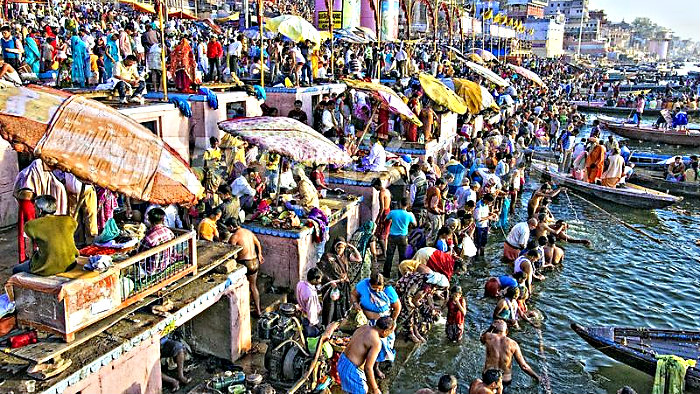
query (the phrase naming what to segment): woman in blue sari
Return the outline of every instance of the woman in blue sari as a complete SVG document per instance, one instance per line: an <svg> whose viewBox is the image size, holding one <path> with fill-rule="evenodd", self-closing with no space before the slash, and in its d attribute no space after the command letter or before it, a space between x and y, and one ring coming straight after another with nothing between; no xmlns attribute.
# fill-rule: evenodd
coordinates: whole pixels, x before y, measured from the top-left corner
<svg viewBox="0 0 700 394"><path fill-rule="evenodd" d="M90 64L90 55L86 45L78 36L74 35L71 38L72 61L71 72L71 76L73 83L78 85L83 88L91 75Z"/></svg>
<svg viewBox="0 0 700 394"><path fill-rule="evenodd" d="M118 43L118 36L115 34L110 34L106 39L106 51L104 60L105 68L105 81L113 76L113 70L115 65L120 61Z"/></svg>
<svg viewBox="0 0 700 394"><path fill-rule="evenodd" d="M401 304L397 293L392 286L385 286L383 274L378 273L373 273L370 277L362 280L356 285L352 295L354 301L353 307L362 311L369 321L369 326L374 326L380 317L391 316L396 322L401 310ZM395 332L387 337L382 339L382 349L377 359L375 375L381 379L384 376L378 368L378 363L385 361L393 361L395 357L394 343L395 339Z"/></svg>
<svg viewBox="0 0 700 394"><path fill-rule="evenodd" d="M38 74L40 71L40 65L41 53L37 44L34 38L28 35L25 39L25 60L31 69L33 73Z"/></svg>

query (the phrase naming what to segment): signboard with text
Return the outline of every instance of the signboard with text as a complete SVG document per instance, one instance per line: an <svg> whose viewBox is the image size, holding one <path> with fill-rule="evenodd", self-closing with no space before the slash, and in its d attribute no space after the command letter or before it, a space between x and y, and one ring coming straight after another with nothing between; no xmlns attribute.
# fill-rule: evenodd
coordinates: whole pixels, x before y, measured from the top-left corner
<svg viewBox="0 0 700 394"><path fill-rule="evenodd" d="M329 30L329 20L327 11L318 11L318 30ZM342 11L333 11L333 29L338 30L342 28L342 22L343 20L342 15Z"/></svg>

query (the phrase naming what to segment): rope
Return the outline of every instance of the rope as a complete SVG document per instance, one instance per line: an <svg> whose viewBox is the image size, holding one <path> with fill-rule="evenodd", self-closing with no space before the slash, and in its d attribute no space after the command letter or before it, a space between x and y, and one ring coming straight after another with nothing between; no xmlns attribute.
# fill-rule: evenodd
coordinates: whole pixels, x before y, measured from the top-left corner
<svg viewBox="0 0 700 394"><path fill-rule="evenodd" d="M539 353L541 360L541 382L544 388L546 394L552 394L551 386L551 382L548 373L548 368L546 356L544 350L544 343L542 334L541 329L536 327L536 331L538 335L539 341Z"/></svg>

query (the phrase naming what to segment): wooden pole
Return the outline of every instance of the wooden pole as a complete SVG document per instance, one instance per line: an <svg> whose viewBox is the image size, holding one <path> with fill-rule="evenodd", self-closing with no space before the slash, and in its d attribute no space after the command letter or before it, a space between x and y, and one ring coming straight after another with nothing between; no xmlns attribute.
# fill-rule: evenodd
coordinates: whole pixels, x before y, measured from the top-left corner
<svg viewBox="0 0 700 394"><path fill-rule="evenodd" d="M326 3L329 19L329 29L331 45L330 68L331 71L330 74L333 80L334 72L334 49L333 18L333 6L334 0L327 0Z"/></svg>
<svg viewBox="0 0 700 394"><path fill-rule="evenodd" d="M161 59L161 82L163 89L163 101L168 103L167 71L166 60L166 50L164 28L164 19L163 21L166 4L159 1L155 3L158 9L157 10L160 28Z"/></svg>
<svg viewBox="0 0 700 394"><path fill-rule="evenodd" d="M263 0L259 0L258 11L258 18L260 37L260 79L261 87L265 88L264 87L264 47L263 24Z"/></svg>
<svg viewBox="0 0 700 394"><path fill-rule="evenodd" d="M598 210L606 214L624 226L632 230L637 233L646 237L660 244L662 243L662 240L649 234L644 231L637 228L631 225L614 215L610 213L596 204L575 193L572 193L573 195L586 202Z"/></svg>

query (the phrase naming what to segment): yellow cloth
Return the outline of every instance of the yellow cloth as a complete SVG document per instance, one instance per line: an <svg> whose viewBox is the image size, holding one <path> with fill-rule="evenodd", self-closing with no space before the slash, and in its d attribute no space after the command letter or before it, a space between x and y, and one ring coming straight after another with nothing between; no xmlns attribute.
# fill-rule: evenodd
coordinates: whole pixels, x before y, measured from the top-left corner
<svg viewBox="0 0 700 394"><path fill-rule="evenodd" d="M399 269L400 273L402 276L409 272L414 272L421 263L421 262L417 260L413 260L409 259L410 260L405 260L400 263L399 265Z"/></svg>
<svg viewBox="0 0 700 394"><path fill-rule="evenodd" d="M133 81L134 80L139 80L140 78L137 67L135 63L128 67L123 64L123 62L118 62L115 67L114 74L115 76L119 76L120 78Z"/></svg>
<svg viewBox="0 0 700 394"><path fill-rule="evenodd" d="M451 111L460 114L466 113L468 108L463 98L459 96L436 78L429 74L425 73L421 73L419 76L420 83L428 97L438 104L447 108Z"/></svg>
<svg viewBox="0 0 700 394"><path fill-rule="evenodd" d="M688 367L696 367L696 360L686 360L680 357L672 355L656 355L657 363L655 376L652 390L652 394L683 394L685 386L685 375ZM668 385L668 390L665 389Z"/></svg>
<svg viewBox="0 0 700 394"><path fill-rule="evenodd" d="M90 67L91 71L95 73L98 72L98 66L97 64L98 56L94 54L91 54L90 57Z"/></svg>
<svg viewBox="0 0 700 394"><path fill-rule="evenodd" d="M308 209L313 208L319 208L319 202L318 193L316 189L313 185L311 181L307 178L301 180L298 184L299 191L300 195L300 205L303 207Z"/></svg>
<svg viewBox="0 0 700 394"><path fill-rule="evenodd" d="M70 279L79 279L83 280L97 277L100 273L96 271L86 271L82 269L82 266L76 264L76 267L69 271L61 273L56 274L56 276L63 277Z"/></svg>
<svg viewBox="0 0 700 394"><path fill-rule="evenodd" d="M210 241L213 241L215 237L218 239L219 235L215 221L209 218L204 218L200 223L198 229L199 238Z"/></svg>

